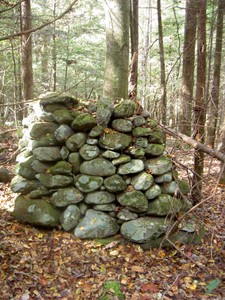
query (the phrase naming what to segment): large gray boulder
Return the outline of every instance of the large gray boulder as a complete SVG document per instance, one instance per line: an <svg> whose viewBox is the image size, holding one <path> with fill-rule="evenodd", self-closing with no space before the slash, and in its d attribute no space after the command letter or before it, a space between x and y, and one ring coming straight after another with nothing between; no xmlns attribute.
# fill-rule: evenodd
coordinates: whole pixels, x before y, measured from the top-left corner
<svg viewBox="0 0 225 300"><path fill-rule="evenodd" d="M33 153L36 158L37 159L41 161L46 161L48 162L61 160L61 156L60 152L61 148L57 146L52 146L54 147L39 147L34 149L33 152Z"/></svg>
<svg viewBox="0 0 225 300"><path fill-rule="evenodd" d="M182 208L183 204L182 203L179 199L173 197L167 194L162 194L153 200L154 201L149 202L149 206L147 212L148 215L165 216L178 213Z"/></svg>
<svg viewBox="0 0 225 300"><path fill-rule="evenodd" d="M13 213L14 217L19 221L23 223L27 223L40 226L53 227L57 226L59 222L59 214L58 210L51 205L51 204L46 201L42 199L28 199L22 196L18 196L15 201L15 205Z"/></svg>
<svg viewBox="0 0 225 300"><path fill-rule="evenodd" d="M115 234L119 231L119 226L116 220L105 213L100 211L92 210L94 209L88 209L86 213L85 217L79 222L74 232L75 236L82 239L91 238L89 239L96 238L103 238L114 235Z"/></svg>
<svg viewBox="0 0 225 300"><path fill-rule="evenodd" d="M33 124L32 123L30 130L30 137L35 140L37 140L44 136L46 136L48 134L54 134L55 130L59 127L59 125L54 123L48 122L37 122Z"/></svg>
<svg viewBox="0 0 225 300"><path fill-rule="evenodd" d="M151 217L140 217L140 218L123 223L121 227L121 234L127 239L133 242L138 243L145 243L160 237L161 236L166 232L170 225L169 221L163 218Z"/></svg>

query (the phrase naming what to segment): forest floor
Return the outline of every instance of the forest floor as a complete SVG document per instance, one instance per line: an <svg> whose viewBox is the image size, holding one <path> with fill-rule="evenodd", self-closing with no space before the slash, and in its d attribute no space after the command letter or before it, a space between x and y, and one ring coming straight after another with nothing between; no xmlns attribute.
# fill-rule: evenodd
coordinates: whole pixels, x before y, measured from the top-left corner
<svg viewBox="0 0 225 300"><path fill-rule="evenodd" d="M225 299L225 205L225 187L218 185L219 164L217 160L206 157L205 173L203 184L203 204L192 212L206 228L206 235L202 245L182 245L176 244L173 248L143 251L139 245L125 243L119 235L114 239L108 239L104 241L82 240L75 238L72 234L55 229L51 230L36 228L18 223L12 216L11 213L16 195L11 192L9 184L0 183L0 300L7 300L11 299L20 300L51 300L55 299L70 300L84 300L89 299L110 300L125 299L129 300L174 299L180 300L191 299ZM180 149L168 147L170 156L175 159L181 177L186 178L190 175L193 162L193 151L189 149ZM15 142L12 138L11 141L5 141L4 147L8 150L8 157L15 151ZM15 162L5 163L4 167L12 169Z"/></svg>

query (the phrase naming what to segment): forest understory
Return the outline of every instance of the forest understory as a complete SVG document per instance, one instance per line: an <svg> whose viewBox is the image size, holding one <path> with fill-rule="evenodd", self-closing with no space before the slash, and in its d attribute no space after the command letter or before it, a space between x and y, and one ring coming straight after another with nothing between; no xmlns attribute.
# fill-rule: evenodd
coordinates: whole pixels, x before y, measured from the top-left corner
<svg viewBox="0 0 225 300"><path fill-rule="evenodd" d="M202 245L183 245L177 244L170 248L143 251L139 245L127 243L119 235L100 241L76 239L71 233L64 232L59 229L49 229L37 228L18 223L11 215L16 194L12 194L9 183L0 183L0 299L5 300L13 299L18 300L51 300L55 299L70 300L84 300L88 299L109 300L125 299L129 300L174 299L209 299L220 300L225 299L225 231L224 227L225 213L225 187L218 184L218 180L220 165L219 161L206 155L203 188L203 204L191 212L206 229L206 235ZM168 153L174 160L180 176L187 179L190 175L193 164L193 150L183 145L171 147L177 143L171 140L167 149ZM12 170L15 164L14 160L9 161L16 149L16 139L11 135L10 139L6 138L2 144L6 150L4 159L0 167L6 167Z"/></svg>

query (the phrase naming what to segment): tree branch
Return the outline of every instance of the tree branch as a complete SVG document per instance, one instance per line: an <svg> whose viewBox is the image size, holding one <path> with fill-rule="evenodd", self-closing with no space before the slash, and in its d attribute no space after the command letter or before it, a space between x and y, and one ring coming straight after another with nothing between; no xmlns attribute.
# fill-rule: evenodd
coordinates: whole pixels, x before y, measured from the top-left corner
<svg viewBox="0 0 225 300"><path fill-rule="evenodd" d="M69 12L70 12L72 8L78 1L79 0L74 0L64 12L57 17L52 20L45 23L35 28L21 32L20 32L10 35L0 38L0 41L8 40L17 37L34 32L40 30L45 27L55 22L63 17Z"/></svg>
<svg viewBox="0 0 225 300"><path fill-rule="evenodd" d="M191 146L196 149L200 150L209 155L225 163L225 154L222 153L206 146L206 145L201 143L190 137L186 135L176 131L164 125L160 124L158 125L168 134L176 138L179 138L187 144Z"/></svg>

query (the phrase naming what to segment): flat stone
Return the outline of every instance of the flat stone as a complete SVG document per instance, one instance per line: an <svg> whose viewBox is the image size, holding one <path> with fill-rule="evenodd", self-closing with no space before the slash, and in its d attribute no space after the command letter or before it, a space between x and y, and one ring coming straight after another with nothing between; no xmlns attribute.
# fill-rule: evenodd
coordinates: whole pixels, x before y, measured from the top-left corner
<svg viewBox="0 0 225 300"><path fill-rule="evenodd" d="M142 192L134 190L134 191L129 192L125 192L117 196L117 201L122 205L129 208L131 210L137 212L144 212L148 210L148 201L146 197Z"/></svg>
<svg viewBox="0 0 225 300"><path fill-rule="evenodd" d="M171 173L167 173L163 174L159 176L155 177L155 183L171 182L173 178Z"/></svg>
<svg viewBox="0 0 225 300"><path fill-rule="evenodd" d="M89 209L86 213L85 217L79 222L74 232L75 236L82 239L88 239L103 238L114 235L115 234L119 231L119 225L118 225L116 220L105 213L100 211L92 210L94 209Z"/></svg>
<svg viewBox="0 0 225 300"><path fill-rule="evenodd" d="M130 162L119 166L118 170L118 174L122 175L133 174L140 172L144 170L144 162L142 160L138 159L134 159Z"/></svg>
<svg viewBox="0 0 225 300"><path fill-rule="evenodd" d="M35 171L37 173L46 173L49 169L51 167L54 165L54 162L43 162L36 159L34 161L33 159L31 166L32 164L32 167Z"/></svg>
<svg viewBox="0 0 225 300"><path fill-rule="evenodd" d="M144 137L140 137L136 139L135 144L138 148L139 147L146 148L148 144L148 139Z"/></svg>
<svg viewBox="0 0 225 300"><path fill-rule="evenodd" d="M162 193L167 194L173 195L177 195L179 192L179 186L177 182L173 181L169 182L164 182L161 186Z"/></svg>
<svg viewBox="0 0 225 300"><path fill-rule="evenodd" d="M53 166L49 168L49 173L53 174L54 175L61 175L59 174L67 175L71 175L72 171L72 165L69 163L65 161L60 161L58 162Z"/></svg>
<svg viewBox="0 0 225 300"><path fill-rule="evenodd" d="M80 174L75 177L75 185L81 192L88 193L96 190L100 188L103 183L103 178L99 176L95 176Z"/></svg>
<svg viewBox="0 0 225 300"><path fill-rule="evenodd" d="M120 153L114 151L108 150L106 150L106 151L102 153L102 156L109 159L114 159L119 157L120 155Z"/></svg>
<svg viewBox="0 0 225 300"><path fill-rule="evenodd" d="M126 134L117 132L118 133L105 133L101 136L99 141L99 145L103 148L115 151L120 150L122 150L128 147L130 144L132 140L131 136L130 136Z"/></svg>
<svg viewBox="0 0 225 300"><path fill-rule="evenodd" d="M83 194L80 191L73 187L70 187L66 188L58 189L51 197L49 201L57 207L62 207L67 206L70 204L76 204L83 200L84 198Z"/></svg>
<svg viewBox="0 0 225 300"><path fill-rule="evenodd" d="M44 136L43 136L37 140L30 140L30 142L28 146L29 148L31 145L32 150L39 147L47 147L56 146L60 144L58 140L57 142L57 139L56 139L54 134L48 134Z"/></svg>
<svg viewBox="0 0 225 300"><path fill-rule="evenodd" d="M127 187L126 181L119 175L117 174L111 176L106 178L104 181L104 185L105 187L108 191L113 193L120 192L124 191Z"/></svg>
<svg viewBox="0 0 225 300"><path fill-rule="evenodd" d="M59 127L59 125L51 122L37 122L33 124L32 125L30 129L30 137L35 140L37 140L44 136L46 136L48 134L54 134L55 130Z"/></svg>
<svg viewBox="0 0 225 300"><path fill-rule="evenodd" d="M152 129L147 127L137 127L132 130L132 135L135 137L144 137L148 136L147 137L151 135L152 131Z"/></svg>
<svg viewBox="0 0 225 300"><path fill-rule="evenodd" d="M128 209L122 208L124 209L121 209L117 215L117 218L121 220L126 221L133 220L138 218L138 214L130 211Z"/></svg>
<svg viewBox="0 0 225 300"><path fill-rule="evenodd" d="M94 126L89 133L89 135L91 138L95 138L98 137L103 133L104 129L102 126Z"/></svg>
<svg viewBox="0 0 225 300"><path fill-rule="evenodd" d="M63 109L65 110L58 110L54 111L53 116L53 118L57 123L62 124L66 124L70 125L73 120L73 118L69 110Z"/></svg>
<svg viewBox="0 0 225 300"><path fill-rule="evenodd" d="M95 158L90 161L86 161L81 164L80 168L80 172L84 174L98 176L110 176L114 174L115 174L116 170L115 166L110 162L107 160L103 158Z"/></svg>
<svg viewBox="0 0 225 300"><path fill-rule="evenodd" d="M164 145L160 144L148 144L146 148L145 149L145 153L146 157L154 157L161 156L163 153L165 149Z"/></svg>
<svg viewBox="0 0 225 300"><path fill-rule="evenodd" d="M117 158L112 160L112 164L116 166L118 165L127 163L131 161L131 157L128 155L121 155L121 156Z"/></svg>
<svg viewBox="0 0 225 300"><path fill-rule="evenodd" d="M33 190L37 189L41 184L38 180L29 180L22 177L18 175L14 177L11 182L11 188L14 193L20 193L23 195L30 193Z"/></svg>
<svg viewBox="0 0 225 300"><path fill-rule="evenodd" d="M60 152L61 148L59 147L39 147L35 149L34 148L33 153L38 160L42 161L46 161L48 162L61 160L61 156Z"/></svg>
<svg viewBox="0 0 225 300"><path fill-rule="evenodd" d="M45 112L46 110L49 106L53 105L61 107L73 108L77 106L79 102L79 100L71 95L67 93L50 92L40 96L41 100L40 101L40 105L44 108ZM55 110L57 110L56 108Z"/></svg>
<svg viewBox="0 0 225 300"><path fill-rule="evenodd" d="M122 132L127 133L132 131L132 122L130 120L122 119L116 119L114 120L113 120L112 124L112 128L120 132Z"/></svg>
<svg viewBox="0 0 225 300"><path fill-rule="evenodd" d="M84 160L88 160L88 161L93 159L97 157L98 156L100 152L99 148L95 145L91 146L93 145L84 144L80 149L79 152L81 156Z"/></svg>
<svg viewBox="0 0 225 300"><path fill-rule="evenodd" d="M133 119L133 123L135 127L139 127L146 124L146 119L144 117L140 116L135 116Z"/></svg>
<svg viewBox="0 0 225 300"><path fill-rule="evenodd" d="M93 210L94 209L98 211L113 212L117 211L116 210L116 205L114 204L97 204L93 206Z"/></svg>
<svg viewBox="0 0 225 300"><path fill-rule="evenodd" d="M111 203L115 201L115 195L106 191L97 191L95 192L94 192L87 194L85 198L85 202L88 204L107 204Z"/></svg>
<svg viewBox="0 0 225 300"><path fill-rule="evenodd" d="M21 176L27 179L32 180L36 179L35 175L38 173L33 169L32 164L35 159L35 156L33 155L27 158L22 162L17 164L15 170L16 168L16 173Z"/></svg>
<svg viewBox="0 0 225 300"><path fill-rule="evenodd" d="M70 185L73 182L73 178L70 176L60 175L42 174L37 174L36 177L41 183L42 184L48 188L57 188L66 187Z"/></svg>
<svg viewBox="0 0 225 300"><path fill-rule="evenodd" d="M113 102L110 98L104 97L103 97L98 100L97 107L96 117L97 123L98 125L104 127L104 128L108 127L108 122L109 124L113 111L114 107Z"/></svg>
<svg viewBox="0 0 225 300"><path fill-rule="evenodd" d="M90 130L96 125L96 121L94 117L90 114L88 113L84 113L79 115L74 119L74 120L71 125L72 129L76 132L85 132Z"/></svg>

